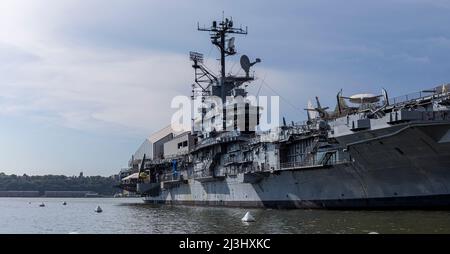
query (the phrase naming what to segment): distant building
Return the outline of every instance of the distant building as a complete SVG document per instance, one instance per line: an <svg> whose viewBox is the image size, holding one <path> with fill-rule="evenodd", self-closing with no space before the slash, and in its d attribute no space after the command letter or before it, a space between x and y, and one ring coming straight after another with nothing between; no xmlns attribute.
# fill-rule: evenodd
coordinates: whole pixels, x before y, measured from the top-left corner
<svg viewBox="0 0 450 254"><path fill-rule="evenodd" d="M84 176L83 172L81 172L80 171L79 178L83 178Z"/></svg>
<svg viewBox="0 0 450 254"><path fill-rule="evenodd" d="M165 148L164 144L170 141L175 137L183 133L184 132L177 132L172 129L171 125L166 127L153 134L148 138L147 138L133 155L129 162L129 168L135 169L135 170L139 168L142 162L145 153L147 159L156 160L165 158L165 154L164 150ZM171 152L177 153L178 147ZM178 143L174 145L177 147Z"/></svg>
<svg viewBox="0 0 450 254"><path fill-rule="evenodd" d="M191 151L194 144L194 139L190 132L186 132L176 136L171 140L165 143L164 144L164 158L170 158L175 157L189 153Z"/></svg>
<svg viewBox="0 0 450 254"><path fill-rule="evenodd" d="M99 196L97 193L90 191L45 191L44 196L47 197L86 197Z"/></svg>

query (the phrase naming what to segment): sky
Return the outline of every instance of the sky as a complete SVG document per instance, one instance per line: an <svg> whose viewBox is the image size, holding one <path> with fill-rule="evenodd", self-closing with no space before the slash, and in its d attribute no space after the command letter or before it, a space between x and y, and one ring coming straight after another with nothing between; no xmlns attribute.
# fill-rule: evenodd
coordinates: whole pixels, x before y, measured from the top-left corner
<svg viewBox="0 0 450 254"><path fill-rule="evenodd" d="M388 0L370 1L280 0L276 1L244 0L213 1L209 0L188 1L162 0L1 0L0 5L0 172L31 175L52 174L77 175L82 171L87 175L112 175L127 165L128 160L147 136L169 124L174 110L169 107L172 98L179 95L189 95L194 74L188 57L189 51L203 52L211 69L218 70L217 51L211 46L208 34L197 31L197 22L208 26L212 20L232 16L236 25L248 26L249 35L236 37L236 48L239 54L227 61L233 73L239 72L238 61L241 53L263 61L254 67L256 80L249 88L251 93L259 90L261 95L279 95L281 99L281 111L288 121L300 121L306 118L304 108L308 100L318 96L323 104L334 108L336 93L342 88L347 95L365 92L379 94L382 88L386 88L391 96L406 94L450 82L450 1L438 0Z"/></svg>

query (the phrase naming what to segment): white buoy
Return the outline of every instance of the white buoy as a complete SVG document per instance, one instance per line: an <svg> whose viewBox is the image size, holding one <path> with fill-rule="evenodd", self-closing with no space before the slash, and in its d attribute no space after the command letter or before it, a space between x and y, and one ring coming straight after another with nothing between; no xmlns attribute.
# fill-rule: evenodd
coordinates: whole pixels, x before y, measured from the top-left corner
<svg viewBox="0 0 450 254"><path fill-rule="evenodd" d="M103 211L101 207L99 205L95 210L95 212L100 213Z"/></svg>
<svg viewBox="0 0 450 254"><path fill-rule="evenodd" d="M370 232L369 234L375 235L376 234L380 234L376 232Z"/></svg>
<svg viewBox="0 0 450 254"><path fill-rule="evenodd" d="M243 222L254 222L256 221L254 217L252 216L250 212L247 212L243 218L242 219Z"/></svg>

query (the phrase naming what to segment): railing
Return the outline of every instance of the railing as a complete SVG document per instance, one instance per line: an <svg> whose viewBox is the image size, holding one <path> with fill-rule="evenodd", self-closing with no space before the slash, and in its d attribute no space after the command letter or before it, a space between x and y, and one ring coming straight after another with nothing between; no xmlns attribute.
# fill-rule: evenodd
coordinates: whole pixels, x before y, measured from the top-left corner
<svg viewBox="0 0 450 254"><path fill-rule="evenodd" d="M303 161L297 162L292 162L280 163L280 169L300 168L312 167L321 166L333 165L350 162L349 161L349 160L345 158L339 159L335 159L331 158L330 157L328 161L316 160L316 158L307 160Z"/></svg>
<svg viewBox="0 0 450 254"><path fill-rule="evenodd" d="M435 99L441 98L449 95L450 84L448 84L441 87L437 87L432 89L409 94L396 97L392 98L390 98L390 103L395 105L396 104L400 104L405 103L416 100L428 97Z"/></svg>
<svg viewBox="0 0 450 254"><path fill-rule="evenodd" d="M226 158L223 160L224 164L226 164L237 163L238 159L235 157L230 157Z"/></svg>
<svg viewBox="0 0 450 254"><path fill-rule="evenodd" d="M224 164L228 164L235 163L239 164L252 162L253 160L248 158L240 159L238 158L240 157L228 157L223 160Z"/></svg>
<svg viewBox="0 0 450 254"><path fill-rule="evenodd" d="M281 163L280 164L280 169L297 168L307 167L320 166L324 166L316 161L310 160L312 161L291 162Z"/></svg>
<svg viewBox="0 0 450 254"><path fill-rule="evenodd" d="M222 168L218 174L218 175L222 176L229 175L236 175L241 173L245 173L248 171L241 167L225 167L227 168Z"/></svg>
<svg viewBox="0 0 450 254"><path fill-rule="evenodd" d="M160 176L160 180L161 182L174 181L178 181L183 180L183 176L178 172L176 173L170 173L162 174L164 175Z"/></svg>
<svg viewBox="0 0 450 254"><path fill-rule="evenodd" d="M250 139L250 135L246 134L242 134L241 132L237 130L232 130L234 131L225 132L221 132L217 134L218 135L214 137L210 137L203 139L200 143L193 147L193 151L194 150L202 148L223 142L225 140L232 138L237 138Z"/></svg>
<svg viewBox="0 0 450 254"><path fill-rule="evenodd" d="M203 171L204 170L200 171L197 171L193 172L192 176L194 179L197 178L212 177L213 177L213 176L212 172L208 171Z"/></svg>
<svg viewBox="0 0 450 254"><path fill-rule="evenodd" d="M408 102L422 98L433 95L428 92L415 92L417 93L413 93L396 97L390 99L390 103L396 105L394 104L399 104Z"/></svg>

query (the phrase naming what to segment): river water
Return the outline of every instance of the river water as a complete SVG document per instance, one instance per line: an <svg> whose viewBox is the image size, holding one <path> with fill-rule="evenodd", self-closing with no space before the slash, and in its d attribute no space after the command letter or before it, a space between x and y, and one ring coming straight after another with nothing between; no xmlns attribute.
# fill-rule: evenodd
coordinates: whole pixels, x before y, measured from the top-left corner
<svg viewBox="0 0 450 254"><path fill-rule="evenodd" d="M141 199L127 198L79 198L75 199L45 198L0 198L0 233L37 234L67 234L71 233L88 234L93 233L114 234L192 233L221 233L228 234L233 233L242 234L253 233L260 234L283 233L320 234L324 233L339 234L366 234L373 232L384 234L391 233L450 233L450 211L345 211L245 209L177 206L156 206L143 204ZM257 221L253 223L242 223L241 219L247 211L251 212ZM93 212L99 204L103 210L103 214ZM46 207L38 207L43 202ZM66 207L61 204L67 202Z"/></svg>

